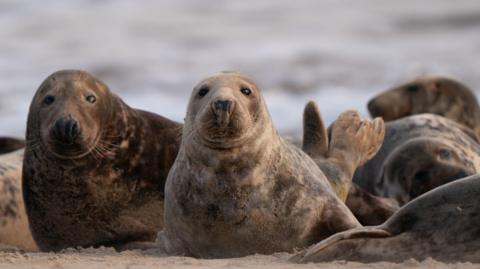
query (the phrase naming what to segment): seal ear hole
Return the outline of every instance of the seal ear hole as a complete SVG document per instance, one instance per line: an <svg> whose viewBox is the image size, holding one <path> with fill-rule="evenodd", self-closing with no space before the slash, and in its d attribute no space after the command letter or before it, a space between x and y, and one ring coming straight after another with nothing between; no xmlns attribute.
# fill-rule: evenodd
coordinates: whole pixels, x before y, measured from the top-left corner
<svg viewBox="0 0 480 269"><path fill-rule="evenodd" d="M438 151L438 156L442 159L450 159L452 154L451 155L451 151L447 149L446 149L443 148Z"/></svg>
<svg viewBox="0 0 480 269"><path fill-rule="evenodd" d="M50 105L55 101L55 97L51 95L48 95L44 97L43 102L46 105Z"/></svg>
<svg viewBox="0 0 480 269"><path fill-rule="evenodd" d="M246 87L241 87L240 92L241 90L242 94L247 95L245 96L250 96L252 94L252 90L250 88Z"/></svg>
<svg viewBox="0 0 480 269"><path fill-rule="evenodd" d="M96 97L93 95L88 95L87 97L86 95L86 99L89 103L93 103L92 104L96 102Z"/></svg>
<svg viewBox="0 0 480 269"><path fill-rule="evenodd" d="M198 95L200 98L205 96L206 95L207 95L210 90L211 89L207 86L203 86L203 88L202 86L198 93Z"/></svg>

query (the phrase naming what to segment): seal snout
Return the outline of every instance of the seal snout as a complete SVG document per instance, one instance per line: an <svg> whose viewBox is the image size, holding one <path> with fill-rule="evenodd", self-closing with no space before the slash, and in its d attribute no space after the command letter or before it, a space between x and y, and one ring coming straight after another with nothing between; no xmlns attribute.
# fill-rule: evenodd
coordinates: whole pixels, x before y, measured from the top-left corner
<svg viewBox="0 0 480 269"><path fill-rule="evenodd" d="M80 133L80 130L79 125L77 120L70 116L66 117L63 117L57 120L54 124L52 130L52 135L55 140L65 144L73 144L73 143L78 137Z"/></svg>
<svg viewBox="0 0 480 269"><path fill-rule="evenodd" d="M377 104L377 99L375 98L371 100L368 103L367 107L372 117L379 117L383 115L384 114L381 107Z"/></svg>
<svg viewBox="0 0 480 269"><path fill-rule="evenodd" d="M233 100L229 99L225 99L221 98L221 99L214 100L211 105L214 114L215 114L217 121L218 124L223 125L227 124L229 122L230 118L235 106L235 102Z"/></svg>
<svg viewBox="0 0 480 269"><path fill-rule="evenodd" d="M213 103L215 111L222 111L229 112L231 107L232 107L232 101L230 100L218 100Z"/></svg>

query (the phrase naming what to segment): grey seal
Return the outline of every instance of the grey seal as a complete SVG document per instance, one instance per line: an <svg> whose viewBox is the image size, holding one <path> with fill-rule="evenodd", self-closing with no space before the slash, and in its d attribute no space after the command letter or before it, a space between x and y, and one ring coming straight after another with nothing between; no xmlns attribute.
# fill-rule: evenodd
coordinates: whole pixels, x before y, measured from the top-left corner
<svg viewBox="0 0 480 269"><path fill-rule="evenodd" d="M62 70L50 75L39 87L31 103L27 125L27 142L23 167L23 192L33 237L42 251L57 251L68 247L111 246L118 249L127 248L129 244L146 241L154 241L158 232L163 226L164 187L168 172L176 157L181 137L181 125L158 115L129 107L101 81L85 71L73 70Z"/></svg>
<svg viewBox="0 0 480 269"><path fill-rule="evenodd" d="M464 125L474 130L477 135L480 135L480 108L476 97L472 90L466 85L457 80L442 76L423 76L409 82L385 91L372 99L368 104L368 109L373 117L382 117L386 121L390 121L417 114L430 113L443 116Z"/></svg>
<svg viewBox="0 0 480 269"><path fill-rule="evenodd" d="M27 215L22 194L22 166L24 150L21 149L8 152L4 151L0 156L0 245L4 245L8 247L13 247L25 250L32 251L38 250L37 246L30 231Z"/></svg>
<svg viewBox="0 0 480 269"><path fill-rule="evenodd" d="M310 248L295 255L291 260L304 263L309 262L328 262L334 260L343 260L365 262L377 262L381 261L400 262L410 259L423 260L429 258L445 262L480 262L480 204L478 200L480 193L480 175L475 175L452 182L430 191L408 203L383 224L379 226L358 228L336 234Z"/></svg>
<svg viewBox="0 0 480 269"><path fill-rule="evenodd" d="M171 255L184 255L207 258L239 257L256 253L269 254L281 251L292 251L296 248L306 247L334 233L361 226L339 196L343 191L342 187L329 180L314 161L299 148L289 143L278 134L272 123L261 92L254 82L244 75L234 72L221 72L202 81L194 88L189 102L179 154L168 176L165 188L165 225L157 240L158 247ZM380 125L367 120L360 120L358 113L350 111L342 113L332 129L332 139L329 147L330 157L343 167L353 167L369 157L374 148L378 148L383 131ZM378 137L377 141L366 137Z"/></svg>

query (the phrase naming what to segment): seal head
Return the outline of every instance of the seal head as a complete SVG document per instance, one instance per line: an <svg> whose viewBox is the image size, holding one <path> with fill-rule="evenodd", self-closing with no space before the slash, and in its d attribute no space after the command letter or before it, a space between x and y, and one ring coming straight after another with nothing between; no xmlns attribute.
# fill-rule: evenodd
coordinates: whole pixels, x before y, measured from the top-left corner
<svg viewBox="0 0 480 269"><path fill-rule="evenodd" d="M467 86L456 80L450 78L439 76L426 76L418 78L413 81L393 88L384 92L370 100L368 104L368 109L373 117L382 117L386 121L390 121L416 114L429 113L440 115L448 118L464 125L474 130L480 136L480 108L475 95Z"/></svg>
<svg viewBox="0 0 480 269"><path fill-rule="evenodd" d="M200 140L198 142L210 148L226 149L240 146L244 144L258 133L265 120L261 115L265 114L263 101L256 86L251 81L241 74L234 72L227 72L220 75L227 78L220 80L217 76L213 76L201 82L194 88L186 118L185 129L194 131L192 126L199 126L195 138ZM239 89L229 86L233 84L238 85Z"/></svg>

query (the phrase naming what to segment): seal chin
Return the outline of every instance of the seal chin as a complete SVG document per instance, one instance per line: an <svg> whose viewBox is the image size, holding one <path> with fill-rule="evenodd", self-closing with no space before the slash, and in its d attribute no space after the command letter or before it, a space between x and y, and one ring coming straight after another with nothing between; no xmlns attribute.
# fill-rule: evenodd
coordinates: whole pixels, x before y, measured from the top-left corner
<svg viewBox="0 0 480 269"><path fill-rule="evenodd" d="M215 139L211 139L207 137L203 136L201 136L199 140L201 140L200 143L207 147L211 149L220 150L228 150L230 149L239 147L245 144L246 139L238 139L230 140L226 141L226 140Z"/></svg>

